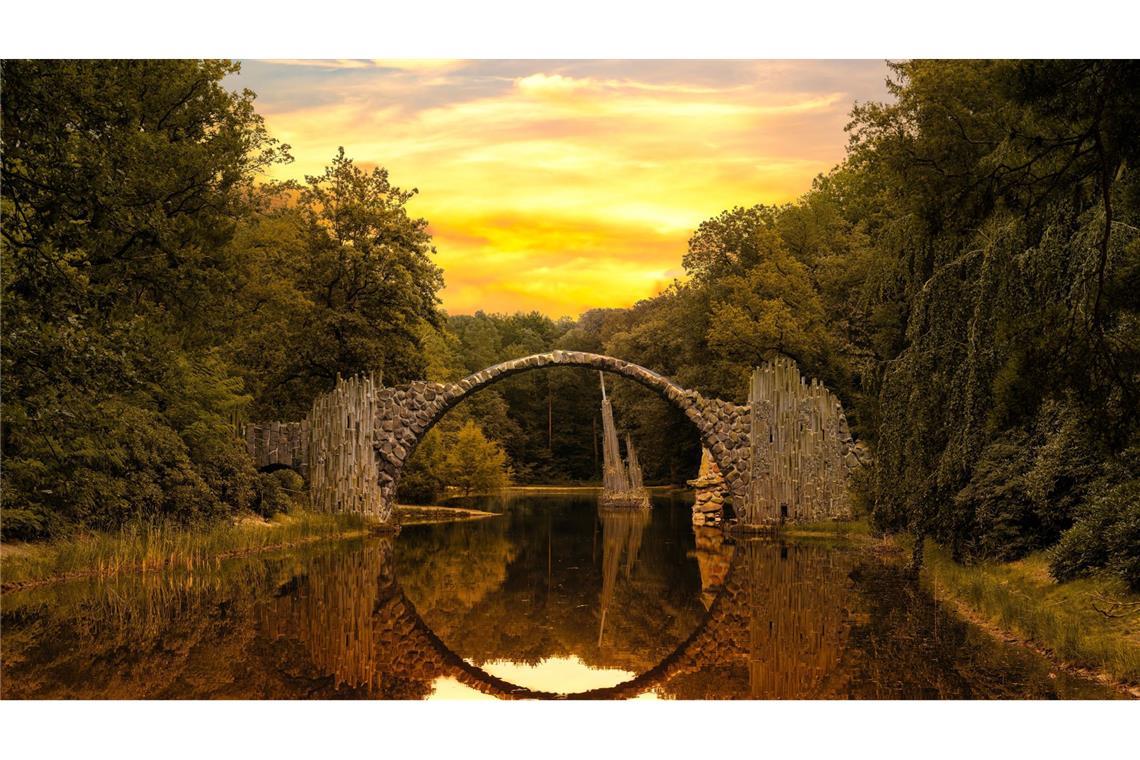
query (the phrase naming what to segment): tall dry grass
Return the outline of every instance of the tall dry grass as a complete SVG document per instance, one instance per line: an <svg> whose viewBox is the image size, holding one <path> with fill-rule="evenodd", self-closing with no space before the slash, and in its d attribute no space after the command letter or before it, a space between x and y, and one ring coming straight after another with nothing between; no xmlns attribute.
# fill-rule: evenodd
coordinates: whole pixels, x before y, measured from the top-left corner
<svg viewBox="0 0 1140 760"><path fill-rule="evenodd" d="M203 525L193 525L157 520L130 524L115 532L91 532L43 544L7 544L0 556L0 584L7 589L58 579L88 576L113 576L123 573L171 569L190 570L212 567L229 557L362 533L369 529L366 520L361 515L300 512L279 515L267 521L252 519Z"/></svg>

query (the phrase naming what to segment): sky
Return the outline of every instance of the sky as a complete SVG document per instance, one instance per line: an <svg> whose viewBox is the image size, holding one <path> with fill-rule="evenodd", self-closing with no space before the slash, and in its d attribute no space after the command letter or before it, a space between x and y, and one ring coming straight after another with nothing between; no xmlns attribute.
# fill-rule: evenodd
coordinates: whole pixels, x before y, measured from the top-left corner
<svg viewBox="0 0 1140 760"><path fill-rule="evenodd" d="M685 274L680 265L689 238L700 222L732 207L788 202L807 192L814 177L841 162L847 138L844 129L853 103L886 99L887 65L882 61L599 61L310 60L306 61L246 61L231 85L250 88L273 136L290 145L294 161L271 171L275 180L320 174L341 145L360 166L385 166L394 185L420 191L409 204L410 214L427 219L446 284L440 298L448 313L539 311L554 317L575 316L592 307L624 307L654 295Z"/></svg>

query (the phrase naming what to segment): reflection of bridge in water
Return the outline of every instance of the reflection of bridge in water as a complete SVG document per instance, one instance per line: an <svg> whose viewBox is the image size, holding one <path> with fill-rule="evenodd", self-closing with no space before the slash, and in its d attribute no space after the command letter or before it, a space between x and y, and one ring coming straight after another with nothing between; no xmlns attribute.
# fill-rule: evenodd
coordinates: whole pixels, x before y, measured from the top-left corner
<svg viewBox="0 0 1140 760"><path fill-rule="evenodd" d="M734 693L761 698L813 697L827 693L849 630L847 574L852 560L825 547L754 539L720 548L730 567L726 577L705 579L722 587L703 622L672 654L634 678L617 686L568 695L522 688L486 672L452 651L424 622L402 592L395 574L391 539L368 541L360 552L328 554L315 559L309 573L291 582L299 585L263 611L263 622L274 638L300 641L312 666L332 677L336 686L380 696L427 696L440 679L452 679L481 693L501 698L627 698L654 691L664 696L687 697L715 696L727 679L735 681ZM614 584L624 559L627 574L632 570L643 525L634 525L639 513L603 515L604 551L603 617L612 599Z"/></svg>
<svg viewBox="0 0 1140 760"><path fill-rule="evenodd" d="M422 617L405 595L391 538L332 543L275 558L240 560L183 573L112 577L5 594L2 675L5 698L413 698L456 695L457 684L499 698L622 698L651 694L667 698L814 697L913 698L1110 697L1113 693L1091 682L1072 678L1020 648L1002 645L948 614L888 559L863 548L795 539L725 541L722 533L701 528L694 549L702 583L707 612L681 616L671 603L641 605L649 581L665 580L654 571L662 541L648 540L630 555L631 534L615 533L621 554L601 561L615 575L604 634L609 645L596 648L597 624L583 603L597 594L595 567L579 569L591 590L562 590L572 601L557 607L538 604L538 614L529 614L535 599L487 594L486 588L510 586L529 597L542 583L534 574L489 578L460 604L476 603L480 614L455 616L456 607L427 596ZM429 575L448 601L487 566L458 542L454 574L433 566ZM407 570L408 593L419 599L424 591L423 555L400 552L400 567ZM566 682L564 665L574 657L591 677ZM645 637L629 634L650 629L669 645L655 648ZM568 696L551 693L556 689L589 688L588 683L608 685ZM495 551L495 564L519 562L517 555ZM638 554L631 580L621 575L622 565ZM545 672L525 670L536 663L553 666ZM667 619L686 627L665 632ZM556 678L550 687L529 677ZM661 527L655 520L647 528L646 537ZM610 687L612 675L629 679Z"/></svg>

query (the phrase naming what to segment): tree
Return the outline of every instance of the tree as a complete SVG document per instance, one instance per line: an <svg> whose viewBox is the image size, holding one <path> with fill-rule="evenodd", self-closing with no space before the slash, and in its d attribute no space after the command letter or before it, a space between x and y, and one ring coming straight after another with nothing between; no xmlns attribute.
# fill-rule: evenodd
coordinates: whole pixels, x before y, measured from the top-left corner
<svg viewBox="0 0 1140 760"><path fill-rule="evenodd" d="M4 535L35 536L60 531L79 521L92 525L114 525L139 516L217 514L241 505L249 498L251 471L234 436L220 434L247 401L234 370L218 353L217 336L225 330L234 293L231 283L239 266L227 247L239 219L246 213L255 177L270 164L288 160L287 148L269 137L249 91L231 92L222 79L239 70L236 62L172 61L4 61L0 70L4 88L2 133L4 457Z"/></svg>
<svg viewBox="0 0 1140 760"><path fill-rule="evenodd" d="M901 333L882 366L877 400L878 454L875 518L881 527L929 533L955 547L962 559L983 556L1010 558L1055 542L1068 525L1105 510L1080 507L1094 491L1110 492L1127 469L1113 465L1136 439L1140 385L1136 285L1138 253L1135 163L1140 112L1136 89L1140 68L1131 62L916 61L895 65L894 104L865 104L855 109L849 157L843 170L846 212L859 218L872 238L881 278L875 313L885 328L896 322Z"/></svg>
<svg viewBox="0 0 1140 760"><path fill-rule="evenodd" d="M321 176L309 176L301 188L288 184L277 188L275 204L265 216L250 221L240 242L259 264L249 281L268 283L250 292L246 311L254 316L235 347L238 362L247 367L246 379L255 396L257 412L267 416L286 418L301 416L315 396L332 388L338 375L378 372L388 386L424 377L426 366L422 342L425 328L442 326L437 294L443 283L441 271L430 259L434 252L425 220L409 216L406 206L417 190L405 191L391 185L387 171L379 167L366 171L355 165L341 149Z"/></svg>
<svg viewBox="0 0 1140 760"><path fill-rule="evenodd" d="M771 254L772 246L780 242L772 229L779 209L758 205L750 208L737 207L701 223L689 242L688 250L681 261L685 269L699 282L712 282L729 275L742 273L749 270Z"/></svg>
<svg viewBox="0 0 1140 760"><path fill-rule="evenodd" d="M487 439L476 423L469 421L457 433L445 457L443 468L443 479L446 484L461 489L464 494L493 492L506 486L509 481L509 472L506 455L498 444Z"/></svg>

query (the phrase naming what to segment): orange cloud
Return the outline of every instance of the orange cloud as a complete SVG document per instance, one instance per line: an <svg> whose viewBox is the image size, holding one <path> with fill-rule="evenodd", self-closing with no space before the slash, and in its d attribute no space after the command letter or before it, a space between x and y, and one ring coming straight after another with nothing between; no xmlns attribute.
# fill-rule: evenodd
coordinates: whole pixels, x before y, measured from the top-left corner
<svg viewBox="0 0 1140 760"><path fill-rule="evenodd" d="M259 108L275 136L292 145L295 163L276 169L279 179L319 173L341 144L358 162L385 165L396 184L421 190L410 209L429 220L447 283L441 297L448 311L536 309L555 315L574 315L594 306L625 306L652 295L677 275L688 236L701 221L731 206L790 201L807 190L814 175L828 170L842 158L846 117L853 99L884 98L882 64L805 62L497 62L485 61L325 62L247 63L244 84L259 93Z"/></svg>

